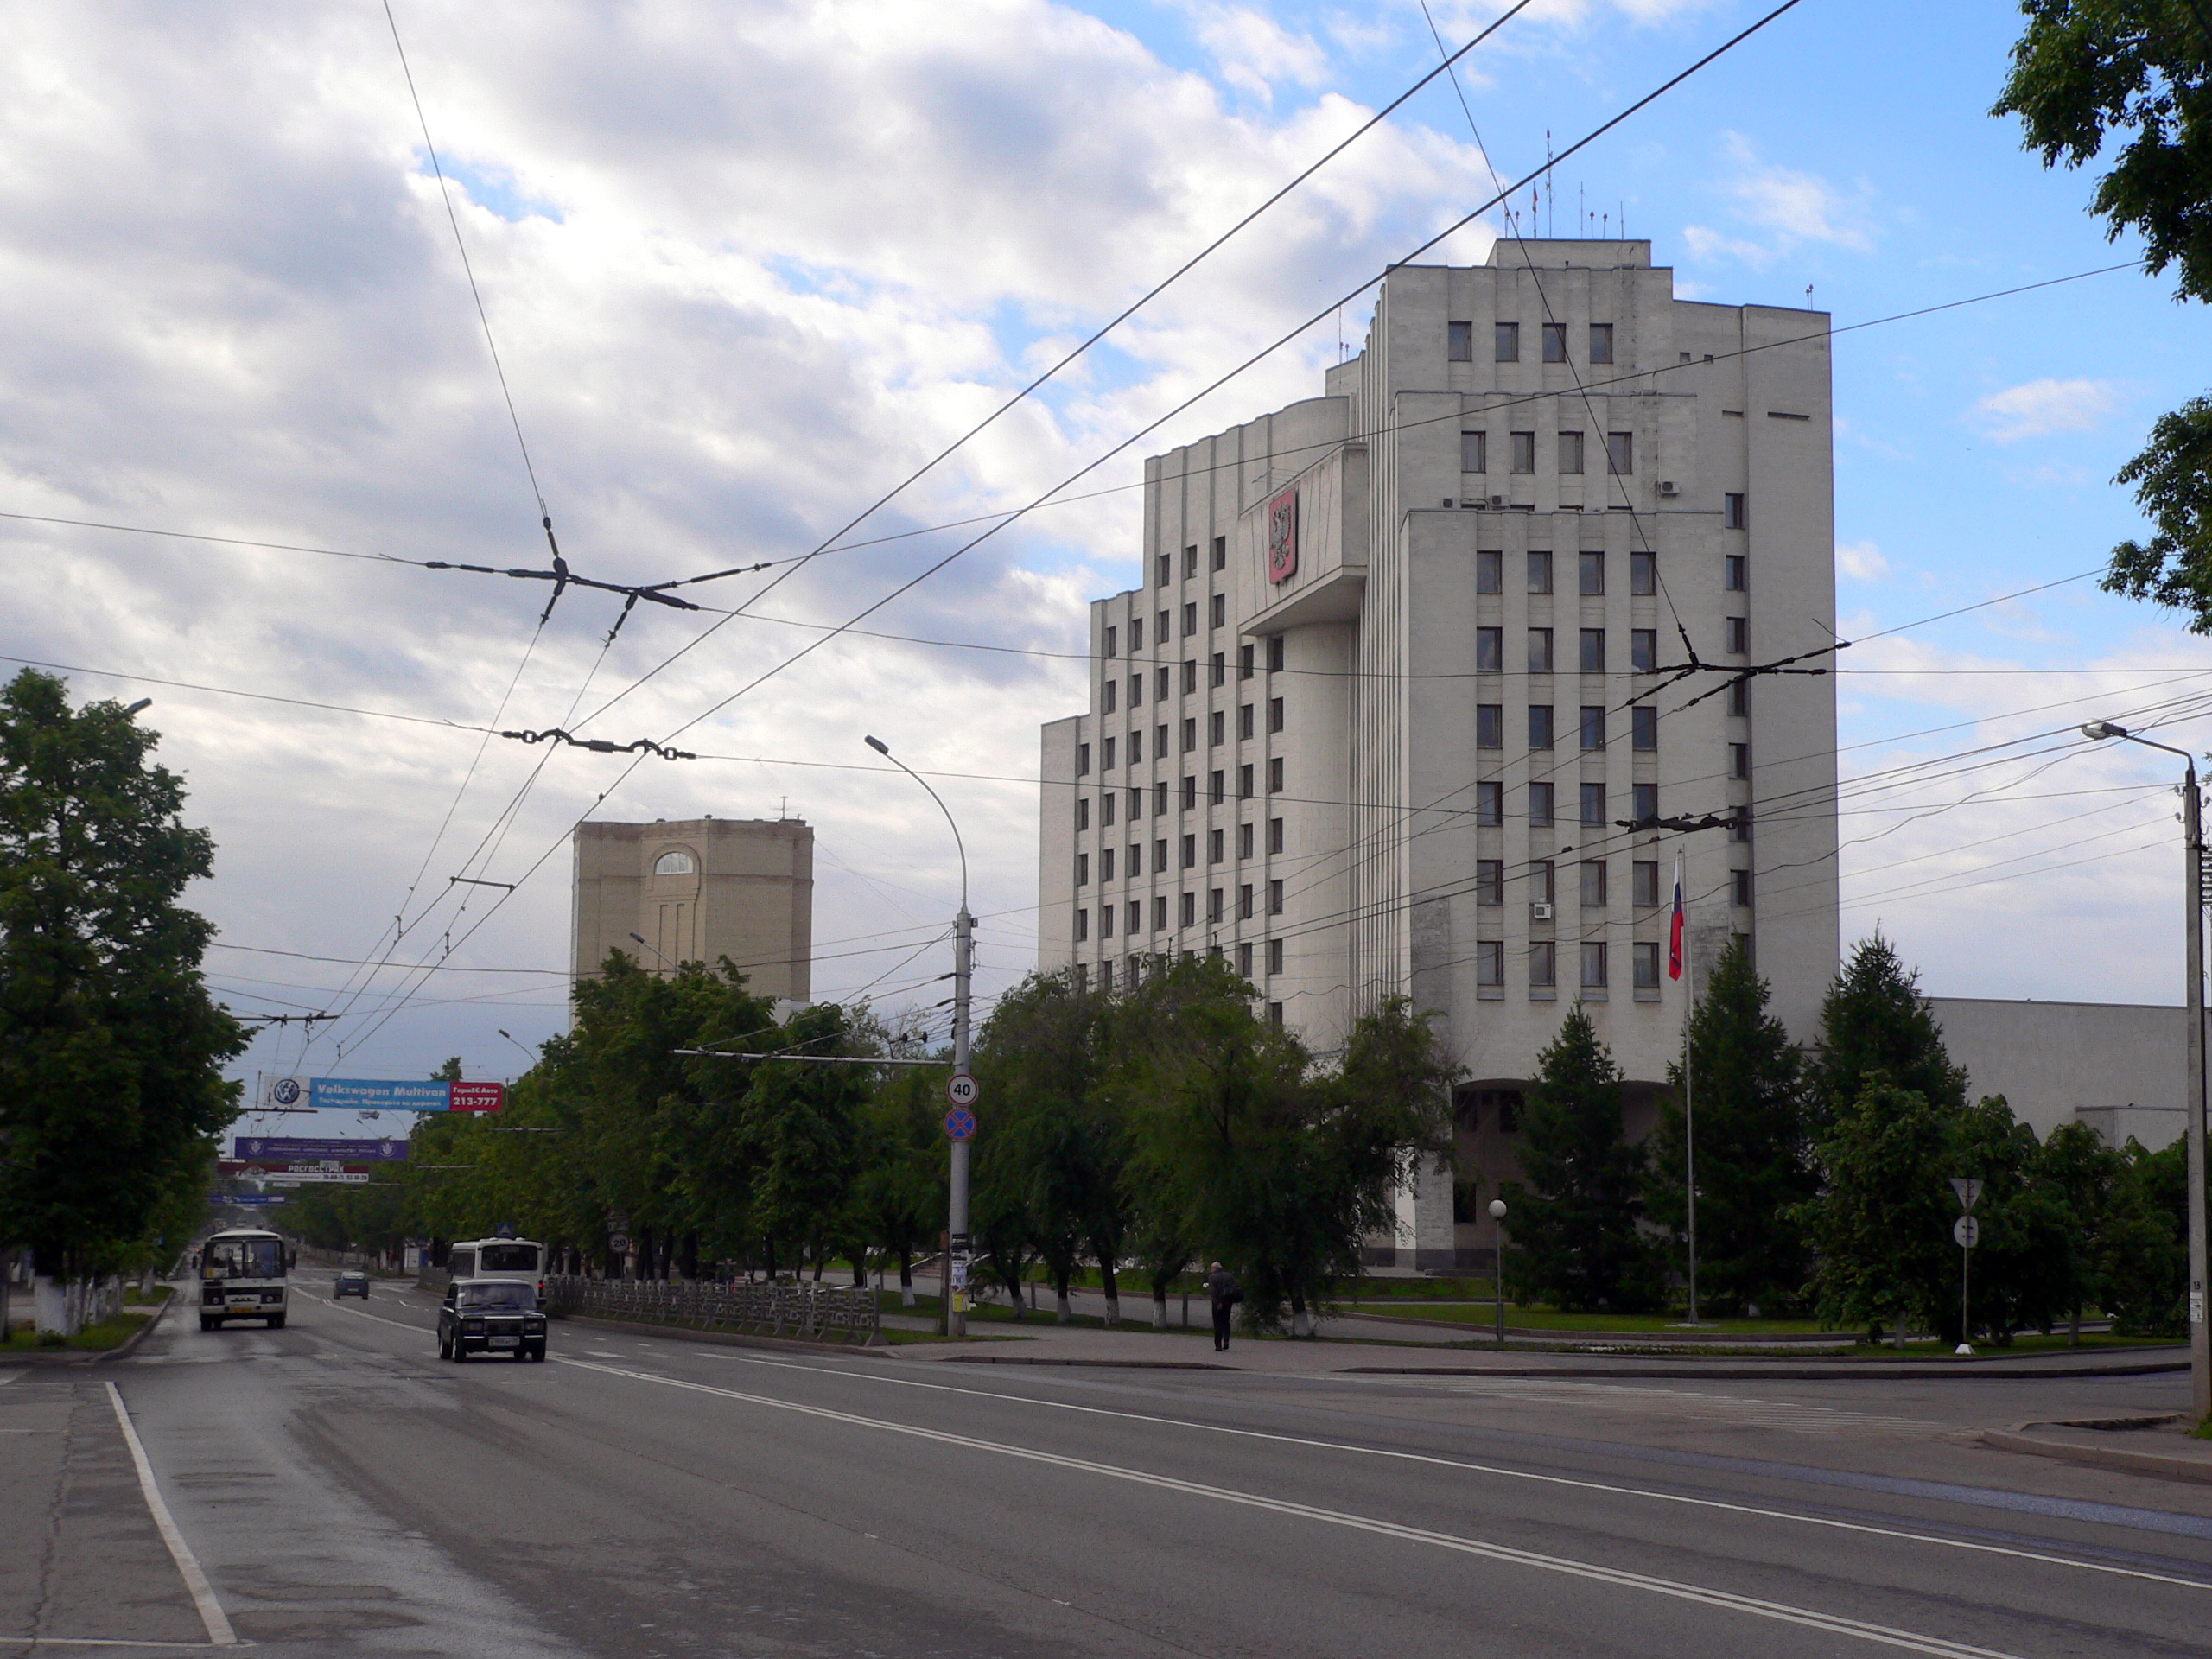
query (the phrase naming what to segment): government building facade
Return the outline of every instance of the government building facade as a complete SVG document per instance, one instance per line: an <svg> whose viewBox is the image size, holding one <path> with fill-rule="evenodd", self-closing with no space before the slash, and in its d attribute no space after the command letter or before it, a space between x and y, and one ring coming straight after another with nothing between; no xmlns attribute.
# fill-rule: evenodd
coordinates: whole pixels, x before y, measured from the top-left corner
<svg viewBox="0 0 2212 1659"><path fill-rule="evenodd" d="M1830 359L1823 313L1681 300L1645 241L1500 240L1479 268L1399 267L1386 277L1363 351L1325 373L1323 393L1147 462L1141 587L1091 606L1090 709L1043 727L1039 966L1121 989L1174 956L1221 956L1249 980L1265 1012L1327 1052L1361 1010L1395 993L1426 1009L1469 1078L1456 1097L1460 1172L1427 1171L1402 1197L1397 1236L1377 1248L1402 1264L1438 1268L1486 1258L1491 1231L1475 1207L1515 1172L1516 1112L1541 1051L1579 1000L1627 1074L1630 1135L1645 1132L1681 1043L1687 983L1667 972L1675 860L1684 859L1689 972L1700 985L1731 935L1745 934L1792 1036L1809 1037L1838 958L1834 680L1808 671L1835 663Z"/></svg>

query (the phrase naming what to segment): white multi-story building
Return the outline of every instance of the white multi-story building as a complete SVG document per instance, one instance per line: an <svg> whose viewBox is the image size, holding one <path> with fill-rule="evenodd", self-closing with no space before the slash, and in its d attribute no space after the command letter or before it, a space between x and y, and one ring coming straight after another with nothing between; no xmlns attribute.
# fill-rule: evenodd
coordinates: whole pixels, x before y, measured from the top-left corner
<svg viewBox="0 0 2212 1659"><path fill-rule="evenodd" d="M1459 1093L1461 1191L1440 1168L1405 1195L1396 1255L1422 1267L1451 1264L1488 1245L1490 1229L1453 1217L1514 1170L1514 1110L1541 1050L1579 998L1626 1072L1631 1135L1648 1128L1681 1035L1684 987L1666 969L1674 859L1685 857L1690 968L1700 980L1731 933L1746 933L1791 1033L1809 1036L1838 957L1834 679L1740 671L1808 653L1795 669L1826 669L1834 613L1830 365L1823 314L1678 300L1643 241L1499 241L1482 268L1399 267L1384 283L1363 353L1326 372L1325 393L1147 462L1142 588L1093 603L1090 709L1042 728L1041 964L1112 988L1173 953L1227 956L1267 1007L1325 1052L1361 1009L1398 992L1427 1011L1471 1079ZM1713 817L1724 826L1688 833L1625 827L1638 819Z"/></svg>

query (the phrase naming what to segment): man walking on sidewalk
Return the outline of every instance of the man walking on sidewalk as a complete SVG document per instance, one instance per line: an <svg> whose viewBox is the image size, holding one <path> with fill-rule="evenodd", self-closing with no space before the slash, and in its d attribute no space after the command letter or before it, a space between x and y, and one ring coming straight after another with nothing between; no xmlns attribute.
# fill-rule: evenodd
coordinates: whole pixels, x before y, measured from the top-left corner
<svg viewBox="0 0 2212 1659"><path fill-rule="evenodd" d="M1233 1310L1243 1299L1243 1294L1232 1275L1225 1270L1219 1261L1211 1262L1206 1285L1211 1303L1215 1351L1225 1351L1229 1349Z"/></svg>

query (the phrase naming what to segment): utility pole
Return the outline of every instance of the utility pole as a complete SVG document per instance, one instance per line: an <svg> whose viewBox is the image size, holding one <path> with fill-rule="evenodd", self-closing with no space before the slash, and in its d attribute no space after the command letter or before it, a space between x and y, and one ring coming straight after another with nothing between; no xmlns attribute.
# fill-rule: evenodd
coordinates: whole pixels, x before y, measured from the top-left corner
<svg viewBox="0 0 2212 1659"><path fill-rule="evenodd" d="M953 1138L950 1148L950 1217L952 1288L948 1313L948 1335L957 1339L965 1336L968 1265L970 1253L969 1139ZM964 893L955 925L954 1075L957 1079L969 1077L970 1029L970 982L973 923Z"/></svg>

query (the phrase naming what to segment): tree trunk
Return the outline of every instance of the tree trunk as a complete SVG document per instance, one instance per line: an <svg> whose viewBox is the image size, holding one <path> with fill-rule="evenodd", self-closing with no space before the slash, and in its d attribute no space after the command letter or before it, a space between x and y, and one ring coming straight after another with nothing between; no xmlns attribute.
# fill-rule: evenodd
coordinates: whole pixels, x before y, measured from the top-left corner
<svg viewBox="0 0 2212 1659"><path fill-rule="evenodd" d="M1293 1316L1291 1335L1294 1338L1313 1338L1316 1335L1316 1330L1302 1293L1294 1291L1290 1299Z"/></svg>
<svg viewBox="0 0 2212 1659"><path fill-rule="evenodd" d="M1071 1273L1067 1268L1054 1267L1053 1273L1057 1300L1056 1307L1056 1321L1064 1324L1069 1322L1072 1316L1069 1289Z"/></svg>
<svg viewBox="0 0 2212 1659"><path fill-rule="evenodd" d="M1120 1316L1117 1281L1113 1262L1110 1257L1102 1255L1099 1260L1105 1304L1104 1323L1109 1328L1118 1325Z"/></svg>
<svg viewBox="0 0 2212 1659"><path fill-rule="evenodd" d="M1165 1286L1154 1286L1153 1299L1153 1328L1164 1331L1168 1328L1167 1297Z"/></svg>
<svg viewBox="0 0 2212 1659"><path fill-rule="evenodd" d="M867 1283L866 1251L855 1250L853 1256L852 1268L855 1288L864 1288Z"/></svg>
<svg viewBox="0 0 2212 1659"><path fill-rule="evenodd" d="M2080 1342L2082 1320L2082 1306L2078 1301L2072 1306L2069 1340L2069 1346L2078 1346Z"/></svg>
<svg viewBox="0 0 2212 1659"><path fill-rule="evenodd" d="M910 1309L916 1306L916 1296L912 1281L912 1253L910 1248L900 1249L899 1255L900 1306Z"/></svg>

